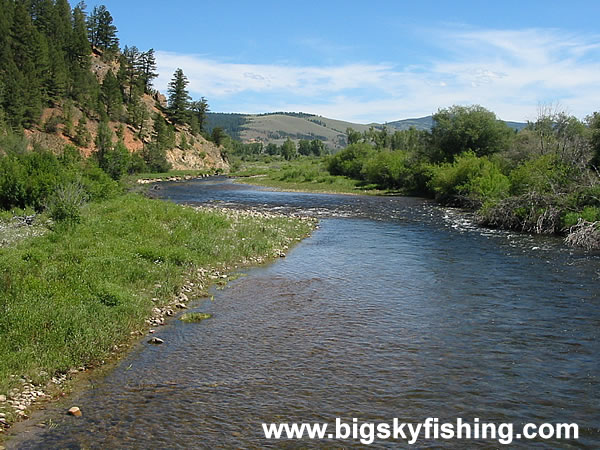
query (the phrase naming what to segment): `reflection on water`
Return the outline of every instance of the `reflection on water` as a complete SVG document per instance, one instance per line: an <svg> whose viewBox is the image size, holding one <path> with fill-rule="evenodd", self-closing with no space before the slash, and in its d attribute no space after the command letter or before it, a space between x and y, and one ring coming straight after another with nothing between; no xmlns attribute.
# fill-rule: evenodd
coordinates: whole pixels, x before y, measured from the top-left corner
<svg viewBox="0 0 600 450"><path fill-rule="evenodd" d="M473 420L516 423L573 422L580 424L580 441L516 441L513 446L598 446L600 347L599 257L565 248L560 240L479 229L464 215L418 199L360 197L272 192L220 181L162 184L158 194L176 201L251 206L313 214L322 218L320 229L289 253L288 257L268 266L254 269L222 291L216 291L214 301L199 301L195 310L211 313L214 317L195 325L176 321L156 333L166 344L152 347L144 343L104 380L74 399L85 414L80 420L55 414L57 426L18 443L21 448L96 448L299 447L331 445L335 442L266 441L262 434L261 422L334 422L336 417L350 421L421 421L428 417L440 417L440 421ZM424 446L464 447L464 441L419 442ZM469 442L469 446L495 447L495 442ZM398 447L398 441L376 442L379 447ZM358 443L348 441L335 444L352 446Z"/></svg>

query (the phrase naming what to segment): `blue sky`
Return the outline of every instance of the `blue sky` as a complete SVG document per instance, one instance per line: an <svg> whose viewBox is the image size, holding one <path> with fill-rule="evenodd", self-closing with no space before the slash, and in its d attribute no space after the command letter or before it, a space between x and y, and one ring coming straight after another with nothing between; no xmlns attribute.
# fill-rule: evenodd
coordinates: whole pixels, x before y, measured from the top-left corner
<svg viewBox="0 0 600 450"><path fill-rule="evenodd" d="M206 96L212 111L255 113L278 111L302 111L360 123L383 122L427 115L452 104L481 104L505 120L525 121L534 119L540 104L552 104L580 118L600 109L600 1L421 1L259 1L110 1L88 3L88 11L96 4L106 4L118 28L121 45L134 45L143 50L155 48L160 74L154 85L163 93L176 67L181 67L190 81L189 90L194 98Z"/></svg>

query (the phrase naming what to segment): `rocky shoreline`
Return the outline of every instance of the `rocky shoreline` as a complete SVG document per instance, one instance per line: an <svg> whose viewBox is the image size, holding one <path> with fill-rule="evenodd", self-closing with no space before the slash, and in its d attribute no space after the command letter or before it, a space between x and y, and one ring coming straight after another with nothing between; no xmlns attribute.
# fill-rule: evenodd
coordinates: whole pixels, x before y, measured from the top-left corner
<svg viewBox="0 0 600 450"><path fill-rule="evenodd" d="M0 395L0 442L14 424L28 419L33 411L46 403L63 398L71 391L70 384L76 381L78 377L117 361L131 348L145 339L151 340L156 327L165 326L181 312L187 309L189 302L208 297L208 288L215 284L224 285L231 279L231 271L244 267L258 265L277 258L285 257L288 249L297 239L286 238L287 243L269 254L258 255L239 261L235 266L223 266L218 269L197 267L190 270L176 295L169 299L151 298L154 305L143 327L130 332L131 339L126 343L115 345L109 359L90 366L74 367L63 373L55 374L47 383L36 383L35 380L17 375L11 377L20 379L21 387L14 388L5 395ZM223 214L235 224L239 220L250 217L267 219L292 216L291 214L275 213L250 209L240 209L212 206L186 206L195 210ZM293 215L295 218L311 224L311 229L317 228L317 220L312 217ZM48 377L47 373L40 373L40 378ZM146 341L150 344L158 343ZM154 287L161 288L160 284Z"/></svg>
<svg viewBox="0 0 600 450"><path fill-rule="evenodd" d="M135 180L139 184L150 184L160 182L164 182L168 181L172 182L181 181L185 181L195 179L201 179L217 175L215 174L201 174L199 175L187 175L171 176L152 178L146 179L142 178Z"/></svg>

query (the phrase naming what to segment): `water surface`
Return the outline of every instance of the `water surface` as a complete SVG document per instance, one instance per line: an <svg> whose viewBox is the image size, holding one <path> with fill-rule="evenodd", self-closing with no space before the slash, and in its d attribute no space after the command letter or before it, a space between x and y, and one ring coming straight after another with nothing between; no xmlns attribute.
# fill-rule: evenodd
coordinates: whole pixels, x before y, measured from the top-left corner
<svg viewBox="0 0 600 450"><path fill-rule="evenodd" d="M251 270L209 300L198 301L194 310L212 313L213 318L194 325L176 321L156 333L166 344L152 347L144 342L105 378L72 400L85 412L79 420L54 413L54 427L19 440L19 448L225 448L352 446L358 442L265 441L261 422L334 422L336 417L364 422L421 421L430 416L453 422L457 419L515 423L578 422L581 435L579 441L517 441L511 447L600 447L599 417L600 257L565 247L559 238L539 237L476 228L467 215L416 198L351 196L274 192L219 179L160 184L158 195L175 201L259 208L319 216L320 228L276 263ZM498 446L494 441L419 441L420 446ZM399 447L405 442L376 441L374 447Z"/></svg>

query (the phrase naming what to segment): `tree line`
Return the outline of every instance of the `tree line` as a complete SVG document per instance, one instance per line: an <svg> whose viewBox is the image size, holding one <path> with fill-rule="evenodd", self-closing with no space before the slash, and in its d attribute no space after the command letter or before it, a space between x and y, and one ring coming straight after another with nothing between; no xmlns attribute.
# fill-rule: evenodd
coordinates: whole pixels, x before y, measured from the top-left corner
<svg viewBox="0 0 600 450"><path fill-rule="evenodd" d="M231 140L228 144L230 153L243 159L249 159L267 156L274 157L280 157L288 161L304 156L320 157L329 153L329 149L325 146L324 142L318 139L309 140L303 139L296 142L288 138L280 145L273 143L269 143L265 145L261 142L249 143L245 143L235 140Z"/></svg>
<svg viewBox="0 0 600 450"><path fill-rule="evenodd" d="M445 107L433 115L432 131L405 130L392 133L371 129L363 133L348 128L347 133L349 145L327 161L330 174L347 176L378 187L408 193L433 196L441 203L472 208L477 211L480 222L492 226L541 233L561 232L576 226L593 225L597 231L600 219L600 113L595 112L582 121L553 106L540 106L537 119L518 132L510 128L492 112L478 105Z"/></svg>

